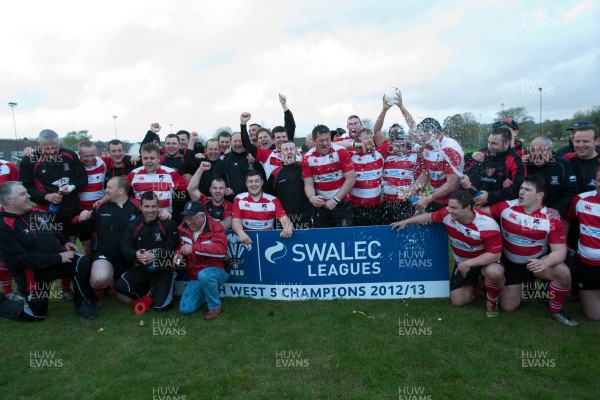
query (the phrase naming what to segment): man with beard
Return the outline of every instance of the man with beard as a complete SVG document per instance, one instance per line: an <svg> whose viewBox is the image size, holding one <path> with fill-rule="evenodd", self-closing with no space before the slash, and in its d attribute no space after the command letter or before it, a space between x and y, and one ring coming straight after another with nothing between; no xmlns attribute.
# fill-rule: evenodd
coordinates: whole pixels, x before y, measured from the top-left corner
<svg viewBox="0 0 600 400"><path fill-rule="evenodd" d="M137 314L141 314L151 306L156 310L163 311L168 309L172 306L175 275L172 263L174 252L178 245L178 233L176 221L170 219L162 220L158 219L159 211L159 200L154 192L145 192L141 197L141 209L142 215L129 223L121 241L121 249L126 260L135 263L131 268L121 275L115 283L115 287L118 292L133 299L134 309Z"/></svg>
<svg viewBox="0 0 600 400"><path fill-rule="evenodd" d="M484 158L484 162L478 162L474 159L465 169L465 178L459 182L465 190L473 186L480 192L474 200L476 206L480 207L489 204L494 204L504 200L514 199L526 174L525 168L522 159L511 146L511 133L509 129L501 127L491 131L488 140L488 150L482 152ZM503 186L504 180L509 180L513 183L508 186Z"/></svg>

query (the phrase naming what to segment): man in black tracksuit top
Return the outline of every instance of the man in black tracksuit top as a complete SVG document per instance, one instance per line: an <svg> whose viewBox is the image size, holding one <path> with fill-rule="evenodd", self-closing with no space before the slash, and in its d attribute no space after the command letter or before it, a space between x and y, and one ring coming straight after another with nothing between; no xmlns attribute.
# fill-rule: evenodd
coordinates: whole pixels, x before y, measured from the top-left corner
<svg viewBox="0 0 600 400"><path fill-rule="evenodd" d="M275 169L269 178L270 182L268 185L273 188L273 193L280 201L295 229L309 229L313 227L312 219L313 211L313 207L306 196L304 190L304 182L302 176L302 172L301 163L296 161L297 148L291 140L281 144L281 154L283 158L283 166Z"/></svg>
<svg viewBox="0 0 600 400"><path fill-rule="evenodd" d="M165 145L165 154L161 155L160 160L160 165L175 169L188 183L197 168L195 155L193 151L187 151L181 154L180 147L180 139L178 135L174 134L170 134L166 136L164 143ZM178 224L182 222L181 213L186 202L190 200L187 191L183 190L174 190L172 200L172 204L173 210L172 217Z"/></svg>
<svg viewBox="0 0 600 400"><path fill-rule="evenodd" d="M537 174L544 177L550 188L544 195L543 204L547 207L549 212L556 218L564 217L569 209L572 199L578 194L577 179L575 173L567 161L554 155L552 151L552 141L545 137L537 137L531 143L531 150L527 162L527 168L528 174Z"/></svg>
<svg viewBox="0 0 600 400"><path fill-rule="evenodd" d="M74 223L78 224L81 228L93 231L92 242L93 261L91 272L90 283L99 298L103 296L104 290L112 281L117 279L130 268L131 264L125 257L121 249L121 240L129 223L141 214L139 203L136 199L128 197L130 186L125 177L121 176L109 179L105 192L105 201L91 210L83 210L79 216L74 217Z"/></svg>
<svg viewBox="0 0 600 400"><path fill-rule="evenodd" d="M483 162L478 162L473 159L465 166L465 175L469 178L470 184L483 193L474 199L476 206L490 205L502 201L516 198L520 187L526 174L526 170L521 157L510 146L512 138L510 130L502 127L492 131L488 140L488 150L482 152L485 158ZM506 179L512 181L512 185L504 188L503 184ZM469 185L463 179L460 184L467 190Z"/></svg>
<svg viewBox="0 0 600 400"><path fill-rule="evenodd" d="M226 193L227 200L233 202L234 198L239 194L247 191L246 183L246 175L250 169L260 171L260 164L256 161L250 165L247 160L248 153L242 144L241 134L237 132L232 135L232 142L231 151L223 155L218 162L214 165L213 178L223 178L227 184L228 189ZM262 180L265 180L264 175Z"/></svg>
<svg viewBox="0 0 600 400"><path fill-rule="evenodd" d="M37 207L46 211L49 209L50 204L60 205L56 219L61 225L66 235L72 237L76 236L76 232L71 223L72 218L79 213L79 198L77 192L89 184L87 174L76 153L70 150L59 148L59 138L55 131L45 130L39 134L39 146L31 156L24 156L21 161L19 178L23 183ZM74 185L75 189L70 192L65 191L69 185ZM59 188L62 193L64 195L59 195Z"/></svg>
<svg viewBox="0 0 600 400"><path fill-rule="evenodd" d="M0 251L4 256L6 266L16 282L19 291L25 295L25 301L20 303L23 309L22 313L4 316L28 321L43 320L47 317L48 303L53 293L52 282L61 277L72 277L74 282L74 302L78 313L85 318L94 319L99 315L89 283L90 261L86 256L77 253L77 247L62 233L59 223L54 222L44 210L32 208L27 190L20 182L10 181L0 185L0 201L3 207L0 213Z"/></svg>
<svg viewBox="0 0 600 400"><path fill-rule="evenodd" d="M153 304L153 308L157 310L166 310L172 305L175 274L172 262L179 240L176 222L172 219L158 220L159 209L158 204L158 198L154 192L145 192L141 197L141 203L142 215L129 223L121 241L121 248L126 259L134 265L116 281L115 287L118 292L134 299L134 307L137 302L143 302L148 307ZM152 288L152 296L147 295Z"/></svg>

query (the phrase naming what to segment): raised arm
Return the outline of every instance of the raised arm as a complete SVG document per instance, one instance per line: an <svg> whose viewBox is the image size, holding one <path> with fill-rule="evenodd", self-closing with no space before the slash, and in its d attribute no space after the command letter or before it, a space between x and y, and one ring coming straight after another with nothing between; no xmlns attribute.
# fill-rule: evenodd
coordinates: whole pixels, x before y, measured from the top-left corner
<svg viewBox="0 0 600 400"><path fill-rule="evenodd" d="M211 165L210 162L203 161L192 177L187 186L187 190L189 195L192 200L196 201L203 196L199 188L200 181L203 173L211 169Z"/></svg>
<svg viewBox="0 0 600 400"><path fill-rule="evenodd" d="M287 132L288 138L289 140L293 140L295 136L296 124L292 113L289 109L287 105L287 97L280 93L279 96L279 100L281 104L284 111L284 126Z"/></svg>
<svg viewBox="0 0 600 400"><path fill-rule="evenodd" d="M245 149L255 158L257 157L257 151L258 153L257 147L251 141L247 129L247 123L251 118L251 114L247 112L243 112L240 116L240 126L242 142Z"/></svg>

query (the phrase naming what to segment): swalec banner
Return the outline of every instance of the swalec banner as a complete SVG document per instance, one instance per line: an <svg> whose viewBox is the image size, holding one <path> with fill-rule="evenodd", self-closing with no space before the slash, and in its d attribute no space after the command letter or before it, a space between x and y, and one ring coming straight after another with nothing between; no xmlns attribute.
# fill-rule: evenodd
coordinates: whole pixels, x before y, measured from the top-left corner
<svg viewBox="0 0 600 400"><path fill-rule="evenodd" d="M253 244L242 244L234 233L228 231L228 255L231 261L231 276L221 290L221 295L227 297L249 297L259 299L292 300L351 298L374 299L425 298L449 297L449 258L447 234L441 224L425 225L410 225L399 232L391 230L389 226L356 227L301 230L294 231L292 238L284 239L279 237L280 231L245 232L252 238ZM176 283L176 294L181 295L188 278L185 272L180 271Z"/></svg>

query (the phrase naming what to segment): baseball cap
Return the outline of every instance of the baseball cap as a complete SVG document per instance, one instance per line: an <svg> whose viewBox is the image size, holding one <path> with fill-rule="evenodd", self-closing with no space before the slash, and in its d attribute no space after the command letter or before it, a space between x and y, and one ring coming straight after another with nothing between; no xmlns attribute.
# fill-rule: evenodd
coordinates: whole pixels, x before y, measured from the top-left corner
<svg viewBox="0 0 600 400"><path fill-rule="evenodd" d="M576 121L571 127L566 129L566 131L572 131L575 129L583 126L592 125L591 122L587 121Z"/></svg>
<svg viewBox="0 0 600 400"><path fill-rule="evenodd" d="M497 129L503 126L506 126L518 131L518 124L513 120L509 118L504 118L503 120L497 121L492 124L492 129Z"/></svg>
<svg viewBox="0 0 600 400"><path fill-rule="evenodd" d="M184 209L184 210L181 215L184 216L192 216L197 214L201 212L204 213L205 209L203 204L197 201L190 201L185 204Z"/></svg>

